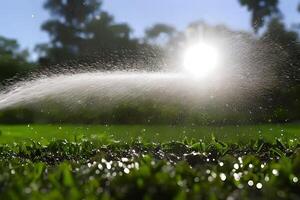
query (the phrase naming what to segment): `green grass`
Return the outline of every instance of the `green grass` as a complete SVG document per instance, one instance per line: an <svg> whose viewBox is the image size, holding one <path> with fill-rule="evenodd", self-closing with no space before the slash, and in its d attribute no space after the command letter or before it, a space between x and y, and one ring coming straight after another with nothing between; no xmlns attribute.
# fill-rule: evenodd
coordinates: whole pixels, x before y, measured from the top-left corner
<svg viewBox="0 0 300 200"><path fill-rule="evenodd" d="M153 126L89 126L67 125L31 125L15 126L1 125L0 148L0 199L156 199L249 199L300 199L300 142L299 137L300 125L295 124L277 125L270 125L213 127Z"/></svg>
<svg viewBox="0 0 300 200"><path fill-rule="evenodd" d="M108 126L102 125L0 125L0 129L1 133L0 138L0 143L7 143L18 142L31 139L46 143L54 139L64 139L73 140L82 137L88 138L99 137L109 137L109 138L126 142L140 138L149 142L164 142L174 140L181 140L185 137L206 140L210 140L212 135L225 142L247 141L261 137L267 140L272 140L275 138L281 137L296 138L300 136L300 124L265 124L263 125L231 126L221 126L217 127L209 126L177 126L151 125L147 126L143 125L112 125Z"/></svg>

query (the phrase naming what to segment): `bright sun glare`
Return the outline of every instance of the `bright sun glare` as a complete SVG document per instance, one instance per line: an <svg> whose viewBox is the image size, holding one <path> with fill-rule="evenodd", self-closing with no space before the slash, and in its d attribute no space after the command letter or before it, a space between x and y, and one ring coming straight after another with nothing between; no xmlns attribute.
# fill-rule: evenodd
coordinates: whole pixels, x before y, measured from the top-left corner
<svg viewBox="0 0 300 200"><path fill-rule="evenodd" d="M218 63L219 55L217 50L215 47L205 43L198 43L192 46L191 46L185 51L183 60L183 64L186 71L191 74L197 77L206 77L211 74L215 71L218 65Z"/></svg>

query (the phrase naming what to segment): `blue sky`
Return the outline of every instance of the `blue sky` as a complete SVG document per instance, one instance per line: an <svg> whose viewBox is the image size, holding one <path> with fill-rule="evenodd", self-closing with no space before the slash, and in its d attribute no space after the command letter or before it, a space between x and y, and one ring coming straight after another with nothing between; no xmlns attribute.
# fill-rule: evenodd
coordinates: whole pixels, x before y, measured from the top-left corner
<svg viewBox="0 0 300 200"><path fill-rule="evenodd" d="M170 24L176 27L180 30L184 29L189 23L198 20L203 20L210 24L224 24L234 29L246 30L250 30L250 15L247 10L239 5L237 0L148 0L104 0L103 9L114 15L117 22L126 22L134 29L133 36L142 36L145 28L150 26L155 23L160 22ZM49 18L49 14L43 8L44 0L1 0L0 13L0 35L11 38L17 39L23 48L29 48L31 51L35 45L39 43L48 41L48 35L40 30L41 23ZM296 10L299 0L281 0L280 8L284 15L286 24L290 26L294 23L300 22L300 14Z"/></svg>

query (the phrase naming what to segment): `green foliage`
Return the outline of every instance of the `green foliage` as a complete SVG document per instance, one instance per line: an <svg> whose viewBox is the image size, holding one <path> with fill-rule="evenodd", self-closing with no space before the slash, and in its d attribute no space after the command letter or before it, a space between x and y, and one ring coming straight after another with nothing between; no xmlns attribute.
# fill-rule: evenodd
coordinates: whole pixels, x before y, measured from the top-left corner
<svg viewBox="0 0 300 200"><path fill-rule="evenodd" d="M50 35L51 40L50 44L39 44L36 49L41 54L40 62L43 64L55 64L68 61L69 60L75 60L81 57L88 56L91 54L101 53L108 51L119 50L120 48L129 49L135 49L138 41L130 39L130 34L131 30L127 24L121 24L115 23L113 17L109 14L101 10L101 1L97 0L74 1L70 0L66 1L58 0L49 0L44 4L45 9L49 10L53 17L42 25L42 29Z"/></svg>
<svg viewBox="0 0 300 200"><path fill-rule="evenodd" d="M172 36L176 33L176 29L173 27L169 25L165 24L157 23L159 24L156 24L151 27L146 29L145 32L145 41L149 42L150 41L156 40L163 34L164 34L169 37L168 40L170 40Z"/></svg>
<svg viewBox="0 0 300 200"><path fill-rule="evenodd" d="M251 20L251 24L255 32L257 32L264 24L266 18L279 13L278 6L279 0L239 0L239 1L242 6L246 6L249 11L250 11L252 15Z"/></svg>
<svg viewBox="0 0 300 200"><path fill-rule="evenodd" d="M230 198L243 199L296 199L300 198L298 190L299 186L300 166L299 141L294 140L292 147L289 142L292 138L277 140L271 143L263 140L257 140L246 144L226 143L217 140L213 137L211 141L206 142L194 140L187 145L180 141L163 143L145 143L138 141L133 141L129 143L109 141L105 143L97 143L84 139L73 142L62 140L53 141L45 146L36 141L28 143L16 143L12 145L0 145L0 177L1 199L94 199L226 199ZM203 144L201 148L195 148L199 143Z"/></svg>
<svg viewBox="0 0 300 200"><path fill-rule="evenodd" d="M287 29L283 22L277 18L273 18L268 24L266 32L263 35L260 40L264 46L268 46L272 45L274 47L269 49L269 53L270 57L265 57L265 59L276 60L269 68L274 72L274 76L277 80L275 84L277 85L269 96L269 100L265 104L270 106L273 110L273 114L272 119L282 121L293 119L299 119L299 112L296 112L300 109L299 104L300 95L299 90L300 86L299 82L300 78L300 73L299 69L300 63L300 52L299 37L297 32L292 30ZM273 59L274 55L281 59Z"/></svg>
<svg viewBox="0 0 300 200"><path fill-rule="evenodd" d="M261 39L265 45L271 44L276 48L270 49L269 53L275 55L280 55L281 59L276 62L273 70L277 73L276 76L284 76L286 82L295 82L295 80L299 80L300 78L299 66L300 62L299 56L300 52L299 38L298 33L292 30L287 29L283 22L277 18L273 18L268 24L266 32L263 35Z"/></svg>
<svg viewBox="0 0 300 200"><path fill-rule="evenodd" d="M19 45L16 40L8 39L1 36L0 37L0 83L5 80L14 76L19 73L24 73L30 70L32 67L27 61L28 55L28 51L25 50L21 51Z"/></svg>

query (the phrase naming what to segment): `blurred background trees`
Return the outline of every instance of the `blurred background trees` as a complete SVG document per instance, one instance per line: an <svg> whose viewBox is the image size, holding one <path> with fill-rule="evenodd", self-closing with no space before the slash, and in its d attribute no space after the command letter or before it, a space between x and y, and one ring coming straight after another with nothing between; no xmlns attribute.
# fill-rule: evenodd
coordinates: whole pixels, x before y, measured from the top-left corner
<svg viewBox="0 0 300 200"><path fill-rule="evenodd" d="M48 66L52 67L58 63L61 68L69 61L95 57L96 62L101 61L98 67L103 70L107 69L111 70L113 66L119 66L125 63L130 68L146 70L150 66L154 67L161 66L165 69L169 66L175 66L180 58L181 49L189 42L189 36L198 35L223 36L228 39L224 45L230 46L231 49L223 53L234 55L227 61L229 66L238 59L245 63L240 63L240 67L246 64L253 68L268 67L269 70L274 72L274 80L276 87L269 92L259 106L253 104L248 107L261 107L265 108L263 115L259 110L255 113L257 120L269 120L282 122L300 119L300 47L298 29L287 28L283 22L283 17L278 8L279 0L238 0L241 6L247 8L251 15L251 25L255 34L231 30L223 25L211 26L201 21L193 22L184 30L179 31L171 25L159 23L153 25L146 29L143 38L132 38L132 27L124 23L116 23L112 15L102 9L102 0L45 0L44 8L51 14L50 19L43 23L41 29L49 34L50 42L36 45L36 51L39 57L35 64L29 61L29 51L20 49L16 40L0 37L0 81L4 82L18 74L25 74L40 66ZM238 38L247 41L253 52L239 52L235 44ZM82 67L80 60L75 65ZM218 40L219 45L225 42Z"/></svg>
<svg viewBox="0 0 300 200"><path fill-rule="evenodd" d="M0 83L5 80L11 78L19 73L24 73L28 71L33 68L33 64L28 62L29 52L26 50L21 50L16 40L10 39L0 36Z"/></svg>
<svg viewBox="0 0 300 200"><path fill-rule="evenodd" d="M47 32L50 37L50 43L44 44L39 44L36 48L40 56L39 63L43 65L62 63L67 60L78 59L78 57L82 57L87 56L105 51L110 51L122 48L132 49L136 47L137 41L130 38L131 28L126 24L115 23L113 16L106 12L101 10L101 1L95 0L76 1L72 0L47 0L44 6L51 14L51 18L42 25L42 30Z"/></svg>
<svg viewBox="0 0 300 200"><path fill-rule="evenodd" d="M252 12L251 13L251 24L255 32L257 33L260 28L262 28L268 18L272 17L272 16L280 14L278 7L279 0L239 0L240 4L243 6L247 7L248 11Z"/></svg>
<svg viewBox="0 0 300 200"><path fill-rule="evenodd" d="M171 26L166 24L158 23L149 28L148 27L145 31L144 41L147 43L155 44L159 43L161 44L165 42L167 41L165 40L170 40L171 37L176 33L176 29L175 28ZM159 38L162 37L164 38ZM160 41L158 40L161 39Z"/></svg>

